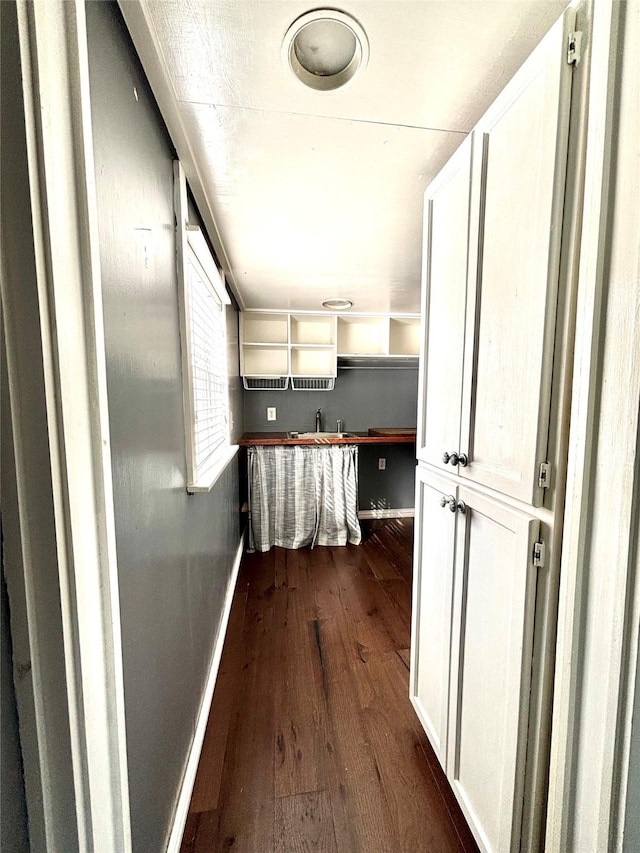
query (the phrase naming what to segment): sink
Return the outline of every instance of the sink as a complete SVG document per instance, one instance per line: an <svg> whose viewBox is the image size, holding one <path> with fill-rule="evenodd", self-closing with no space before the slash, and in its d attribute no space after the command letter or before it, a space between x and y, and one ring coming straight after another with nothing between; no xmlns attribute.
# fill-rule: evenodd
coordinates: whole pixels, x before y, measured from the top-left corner
<svg viewBox="0 0 640 853"><path fill-rule="evenodd" d="M299 438L302 439L338 439L351 437L351 434L344 432L328 432L322 431L318 432L314 431L308 432L301 432L291 431L286 434L289 439Z"/></svg>

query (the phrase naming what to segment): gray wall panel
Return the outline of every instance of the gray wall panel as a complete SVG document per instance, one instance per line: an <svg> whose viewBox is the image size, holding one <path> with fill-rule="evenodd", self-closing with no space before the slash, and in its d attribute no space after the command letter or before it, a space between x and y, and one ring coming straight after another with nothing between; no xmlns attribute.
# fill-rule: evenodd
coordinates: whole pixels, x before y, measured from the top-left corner
<svg viewBox="0 0 640 853"><path fill-rule="evenodd" d="M133 840L136 852L164 849L192 737L223 606L224 596L240 537L237 462L232 463L210 493L188 496L185 490L185 452L175 250L172 170L173 150L115 4L90 2L87 6L91 94L95 152L117 544L120 589L128 756Z"/></svg>
<svg viewBox="0 0 640 853"><path fill-rule="evenodd" d="M344 429L348 431L365 431L371 427L415 427L417 419L417 394L418 370L413 368L397 369L374 368L370 369L339 369L334 390L330 392L284 391L246 391L244 397L245 429L250 432L313 430L315 426L315 411L322 408L323 429L335 430L338 417L342 420ZM391 445L361 446L359 450L359 506L360 510L410 508L414 505L415 446L411 445ZM266 409L269 405L277 408L277 422L266 421ZM378 471L378 460L381 456L387 459L386 471Z"/></svg>
<svg viewBox="0 0 640 853"><path fill-rule="evenodd" d="M637 129L640 122L640 108L638 104L638 89L640 77L640 63L637 46L640 39L640 5L630 3L620 6L624 42L619 50L622 66L618 71L620 75L620 123L613 132L618 141L616 185L620 187L624 181L635 187L633 198L638 202L637 164L638 157ZM640 850L640 653L635 659L635 681L632 724L626 797L623 851L629 853ZM616 251L612 273L618 278L620 289L638 287L638 229L637 206L635 215L628 216L630 208L619 198L615 207L612 243ZM629 576L634 577L633 566L640 567L640 435L637 435L634 481L636 485L634 498L635 520L629 541ZM635 345L637 356L639 341L637 315ZM630 398L627 403L631 414L633 404L639 402ZM617 328L614 333L618 344ZM615 404L609 404L612 412ZM630 195L624 195L626 201ZM638 642L640 652L640 636Z"/></svg>
<svg viewBox="0 0 640 853"><path fill-rule="evenodd" d="M636 666L633 712L630 746L629 767L627 785L627 799L626 804L623 846L624 853L630 853L640 850L640 717L640 666Z"/></svg>
<svg viewBox="0 0 640 853"><path fill-rule="evenodd" d="M359 476L358 485L359 509L366 511L413 508L415 500L415 471L416 461L414 444L377 445L360 445L359 450ZM381 457L386 461L386 470L379 470L378 462Z"/></svg>
<svg viewBox="0 0 640 853"><path fill-rule="evenodd" d="M370 427L415 427L417 420L417 393L418 369L375 369L339 369L334 390L329 392L311 391L246 391L244 399L244 411L245 427L246 431L268 431L311 430L315 428L314 416L317 409L321 407L323 414L323 428L334 431L338 417L342 419L344 430L365 431ZM274 405L277 409L277 422L266 421L266 408Z"/></svg>
<svg viewBox="0 0 640 853"><path fill-rule="evenodd" d="M9 619L8 599L3 570L0 572L1 639L0 684L0 754L3 758L0 762L0 849L17 853L26 853L29 849L26 806L13 675L13 663Z"/></svg>
<svg viewBox="0 0 640 853"><path fill-rule="evenodd" d="M4 573L5 555L4 537L0 526L2 541L0 552L0 813L0 849L22 853L29 850L25 793L13 672L13 659L9 617L9 602ZM20 80L16 8L15 3L5 2L0 5L0 65L2 81L2 124L13 128L12 140L24 150L25 140L19 84ZM8 474L6 460L10 453L8 445L9 398L5 344L2 326L3 318L0 309L0 372L4 477ZM10 166L3 156L1 165L0 198L7 199L5 193L11 189L11 196L18 189L18 198L24 198L27 177L25 165L12 156ZM10 146L4 143L4 156L9 155ZM18 228L28 221L28 210ZM3 479L2 492L6 502L5 484ZM4 243L6 222L5 218L2 235ZM14 183L8 181L11 173ZM3 216L7 215L3 203ZM12 210L12 220L16 213Z"/></svg>

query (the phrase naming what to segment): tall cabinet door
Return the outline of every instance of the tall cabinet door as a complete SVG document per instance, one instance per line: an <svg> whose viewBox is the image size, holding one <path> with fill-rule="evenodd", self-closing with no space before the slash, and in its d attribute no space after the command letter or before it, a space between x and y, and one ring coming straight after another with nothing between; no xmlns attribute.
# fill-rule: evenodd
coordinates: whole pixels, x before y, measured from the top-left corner
<svg viewBox="0 0 640 853"><path fill-rule="evenodd" d="M425 324L419 383L417 454L419 460L444 467L443 452L457 451L460 437L460 415L464 342L472 139L468 137L425 192L424 243L424 259L422 298L422 317Z"/></svg>
<svg viewBox="0 0 640 853"><path fill-rule="evenodd" d="M543 495L537 484L539 463L546 460L550 392L558 283L572 69L567 63L567 38L575 14L572 10L554 26L479 123L474 133L474 182L471 224L467 340L475 345L467 345L463 396L461 449L469 455L470 464L458 471L461 475L537 506Z"/></svg>
<svg viewBox="0 0 640 853"><path fill-rule="evenodd" d="M454 557L455 513L450 510L452 500L454 509L456 496L451 492L451 482L418 467L416 478L416 514L414 554L410 698L442 766L446 767L450 656Z"/></svg>
<svg viewBox="0 0 640 853"><path fill-rule="evenodd" d="M459 514L456 540L454 609L451 657L447 776L482 849L498 853L519 849L530 683L533 627L537 569L533 567L533 547L539 531L539 520L461 486L459 496L464 514Z"/></svg>

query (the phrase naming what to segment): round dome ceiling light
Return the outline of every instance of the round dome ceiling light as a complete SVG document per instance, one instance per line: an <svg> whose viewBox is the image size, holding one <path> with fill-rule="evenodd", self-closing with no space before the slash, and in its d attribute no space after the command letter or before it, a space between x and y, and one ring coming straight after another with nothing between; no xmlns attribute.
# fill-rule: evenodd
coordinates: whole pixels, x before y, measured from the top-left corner
<svg viewBox="0 0 640 853"><path fill-rule="evenodd" d="M339 298L334 298L322 302L322 307L332 310L348 310L353 306L353 302L351 300Z"/></svg>
<svg viewBox="0 0 640 853"><path fill-rule="evenodd" d="M331 91L341 87L353 78L357 71L367 65L369 52L368 41L362 27L352 18L344 13L329 9L318 9L303 15L294 21L285 34L282 49L283 57L298 79L305 85L318 91Z"/></svg>

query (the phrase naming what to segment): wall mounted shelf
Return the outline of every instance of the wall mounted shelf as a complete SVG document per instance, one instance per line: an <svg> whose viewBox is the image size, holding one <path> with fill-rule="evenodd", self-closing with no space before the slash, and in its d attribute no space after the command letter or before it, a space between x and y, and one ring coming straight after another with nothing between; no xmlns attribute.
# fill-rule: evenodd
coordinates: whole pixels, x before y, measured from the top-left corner
<svg viewBox="0 0 640 853"><path fill-rule="evenodd" d="M266 389L283 390L290 386L295 390L333 390L339 358L361 358L374 357L382 362L380 366L418 356L420 348L420 318L416 315L358 315L290 313L248 310L240 314L241 372L246 390Z"/></svg>

